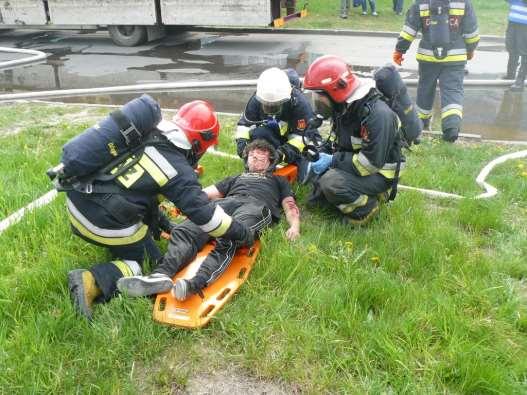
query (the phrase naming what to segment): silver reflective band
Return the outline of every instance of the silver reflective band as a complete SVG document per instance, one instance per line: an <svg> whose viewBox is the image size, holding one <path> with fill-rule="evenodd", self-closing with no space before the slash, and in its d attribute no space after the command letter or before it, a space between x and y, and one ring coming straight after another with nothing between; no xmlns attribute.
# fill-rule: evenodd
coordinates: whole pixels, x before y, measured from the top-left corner
<svg viewBox="0 0 527 395"><path fill-rule="evenodd" d="M415 36L417 33L417 31L409 26L408 25L404 25L402 30L407 33L413 36Z"/></svg>
<svg viewBox="0 0 527 395"><path fill-rule="evenodd" d="M205 224L201 225L200 226L203 232L208 233L218 228L221 224L224 218L227 216L223 209L218 205L215 209L214 213L210 221Z"/></svg>
<svg viewBox="0 0 527 395"><path fill-rule="evenodd" d="M125 262L132 272L134 276L138 276L142 275L142 271L140 266L137 261L133 260L123 260L123 262Z"/></svg>
<svg viewBox="0 0 527 395"><path fill-rule="evenodd" d="M150 159L158 166L169 179L175 177L178 173L177 171L166 159L156 148L148 145L145 149L145 152Z"/></svg>
<svg viewBox="0 0 527 395"><path fill-rule="evenodd" d="M452 49L447 51L447 56L456 55L463 55L467 53L466 48L461 48L463 49ZM419 54L434 56L434 51L432 50L421 48L419 48L418 51Z"/></svg>
<svg viewBox="0 0 527 395"><path fill-rule="evenodd" d="M452 8L459 9L465 9L465 3L463 2L450 2L449 6L452 10Z"/></svg>
<svg viewBox="0 0 527 395"><path fill-rule="evenodd" d="M441 112L445 112L451 109L456 109L463 110L463 106L459 104L449 104L441 109Z"/></svg>
<svg viewBox="0 0 527 395"><path fill-rule="evenodd" d="M67 199L67 205L68 209L74 218L78 220L82 225L92 233L98 236L110 238L123 237L128 237L134 235L144 224L140 222L129 227L121 229L107 229L101 228L91 223L73 204L70 199Z"/></svg>
<svg viewBox="0 0 527 395"><path fill-rule="evenodd" d="M359 163L371 173L374 173L379 171L379 168L375 167L362 152L359 152L358 157L358 159Z"/></svg>

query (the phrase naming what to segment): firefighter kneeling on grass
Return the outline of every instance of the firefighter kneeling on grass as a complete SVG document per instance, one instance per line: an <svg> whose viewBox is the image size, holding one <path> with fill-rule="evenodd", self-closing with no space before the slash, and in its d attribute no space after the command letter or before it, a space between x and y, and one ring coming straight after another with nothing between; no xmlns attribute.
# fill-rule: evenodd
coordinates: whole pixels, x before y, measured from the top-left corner
<svg viewBox="0 0 527 395"><path fill-rule="evenodd" d="M90 243L107 247L112 255L113 261L96 264L88 270L81 269L70 271L68 275L69 289L74 303L79 312L88 318L92 319L92 306L94 302L106 302L116 294L117 279L140 274L145 251L154 263L162 257L151 236L158 231L158 196L161 195L173 203L204 232L212 236L235 240L242 244L252 240L253 236L248 228L224 212L221 206L215 205L202 190L193 168L209 146L217 144L219 131L218 119L209 103L202 101L193 101L182 106L172 122L162 121L158 103L148 96L144 95L126 104L122 109L68 142L63 148L62 162L64 166L62 178L67 181L57 188L67 192L67 206L73 232ZM69 159L85 166L94 166L90 161L97 161L97 147L92 146L94 141L101 141L113 133L116 137L106 145L116 157L120 146L123 151L133 150L134 154L126 158L123 163L112 165L90 177L72 177L67 171L70 166ZM85 163L77 159L84 158Z"/></svg>
<svg viewBox="0 0 527 395"><path fill-rule="evenodd" d="M313 182L312 202L324 202L335 206L343 215L345 221L354 224L365 224L379 211L379 202L395 198L396 188L400 170L404 164L404 158L401 153L401 136L399 130L399 119L385 101L381 100L382 96L375 86L375 81L371 79L360 79L353 74L351 66L339 57L328 55L316 59L307 70L304 80L305 89L312 90L315 95L315 110L332 120L332 132L335 137L334 149L330 153L321 152L319 159L311 164L309 172L316 176Z"/></svg>

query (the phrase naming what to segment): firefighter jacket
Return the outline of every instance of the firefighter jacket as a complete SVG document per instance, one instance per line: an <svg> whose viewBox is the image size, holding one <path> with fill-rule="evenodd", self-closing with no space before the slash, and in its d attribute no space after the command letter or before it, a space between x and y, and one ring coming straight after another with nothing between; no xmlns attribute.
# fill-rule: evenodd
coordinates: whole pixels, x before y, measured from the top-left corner
<svg viewBox="0 0 527 395"><path fill-rule="evenodd" d="M187 151L178 148L166 141L146 146L143 152L131 157L109 172L116 173L120 167L131 161L139 159L134 165L113 180L105 182L114 186L116 191L107 193L84 193L76 191L67 191L67 204L70 221L77 234L95 243L107 246L126 245L142 240L147 234L149 225L157 222L159 194L172 202L192 221L213 237L222 236L227 230L233 220L221 208L208 200L207 195L203 192L195 174L186 157ZM94 183L94 191L98 187Z"/></svg>
<svg viewBox="0 0 527 395"><path fill-rule="evenodd" d="M476 48L480 38L478 28L476 15L472 4L470 0L453 0L449 1L449 11L450 40L445 57L439 58L434 55L434 49L432 44L431 29L431 19L430 0L416 0L411 6L406 15L405 23L397 41L396 50L402 53L406 52L419 31L422 32L422 38L419 44L416 57L417 61L434 63L463 64L467 61L467 53L473 52Z"/></svg>
<svg viewBox="0 0 527 395"><path fill-rule="evenodd" d="M510 11L507 19L511 22L524 25L527 25L527 0L508 0L510 5Z"/></svg>
<svg viewBox="0 0 527 395"><path fill-rule="evenodd" d="M335 133L336 151L333 157L332 167L356 174L360 176L366 176L378 173L390 179L395 178L397 165L404 167L404 158L401 153L401 148L399 130L399 121L397 116L384 101L380 99L381 95L376 89L372 89L366 97L347 105L346 109L343 114L334 118L333 131Z"/></svg>
<svg viewBox="0 0 527 395"><path fill-rule="evenodd" d="M249 99L244 112L238 122L238 126L236 134L236 139L245 139L250 140L250 130L255 127L265 125L273 129L282 142L293 147L301 153L304 147L304 141L303 136L308 124L308 121L314 118L314 113L305 95L298 88L293 88L290 101L284 103L283 107L279 115L272 117L267 116L263 111L261 104L254 95Z"/></svg>

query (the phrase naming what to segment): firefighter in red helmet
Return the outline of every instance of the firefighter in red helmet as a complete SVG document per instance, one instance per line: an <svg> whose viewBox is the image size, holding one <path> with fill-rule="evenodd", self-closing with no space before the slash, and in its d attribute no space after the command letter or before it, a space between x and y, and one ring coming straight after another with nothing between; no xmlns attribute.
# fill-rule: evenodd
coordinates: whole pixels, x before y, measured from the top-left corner
<svg viewBox="0 0 527 395"><path fill-rule="evenodd" d="M162 121L150 132L150 136L142 149L107 173L112 174L123 166L129 167L117 177L94 183L92 193L75 190L67 190L67 208L73 232L90 243L107 247L112 256L112 261L95 264L91 268L73 270L68 273L68 285L74 304L78 311L88 319L92 319L92 310L94 302L106 302L117 293L116 282L123 277L142 274L142 263L146 252L154 264L163 257L151 237L159 228L158 196L162 195L177 206L194 224L211 237L220 237L249 245L254 237L248 227L235 220L218 205L210 201L202 189L193 168L209 147L218 143L219 125L217 117L211 105L204 101L196 100L182 106L172 121ZM138 108L137 111L148 112L150 108ZM128 165L129 160L136 164Z"/></svg>
<svg viewBox="0 0 527 395"><path fill-rule="evenodd" d="M333 149L327 153L322 152L319 159L310 165L310 174L314 175L312 200L326 202L336 207L343 215L347 222L355 224L365 224L379 211L379 202L394 198L400 171L404 164L404 158L401 153L401 142L398 117L383 100L372 79L363 79L356 76L347 62L337 56L327 55L316 59L310 66L305 74L304 83L305 89L313 91L315 96L315 111L331 119L335 141Z"/></svg>

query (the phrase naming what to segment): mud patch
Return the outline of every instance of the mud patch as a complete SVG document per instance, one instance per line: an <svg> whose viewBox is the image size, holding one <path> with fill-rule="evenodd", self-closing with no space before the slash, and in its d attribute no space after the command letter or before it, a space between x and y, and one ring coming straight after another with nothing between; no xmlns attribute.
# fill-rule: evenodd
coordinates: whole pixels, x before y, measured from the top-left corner
<svg viewBox="0 0 527 395"><path fill-rule="evenodd" d="M284 383L278 380L258 376L258 369L251 371L236 363L236 356L230 356L229 351L219 349L207 339L181 339L146 367L140 362L136 363L133 369L133 380L138 393L158 393L180 395L245 395L270 394L268 395L297 394L303 393L299 386Z"/></svg>
<svg viewBox="0 0 527 395"><path fill-rule="evenodd" d="M241 394L253 395L262 394L287 394L296 393L290 389L286 390L282 385L272 382L251 377L249 373L237 368L230 366L224 370L207 373L201 372L189 378L186 388L180 391L181 394L197 394L201 395L210 394L226 395Z"/></svg>

